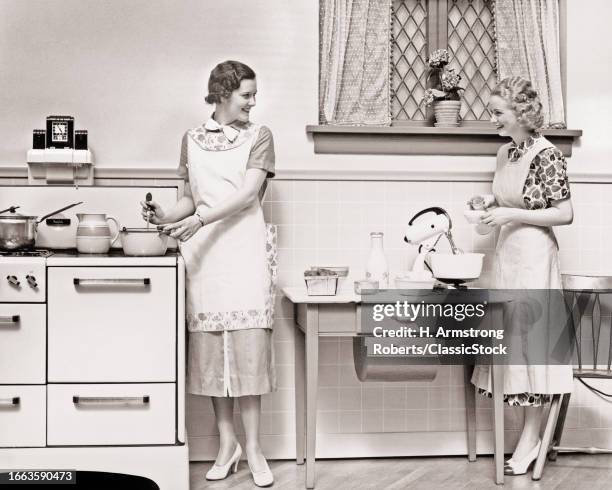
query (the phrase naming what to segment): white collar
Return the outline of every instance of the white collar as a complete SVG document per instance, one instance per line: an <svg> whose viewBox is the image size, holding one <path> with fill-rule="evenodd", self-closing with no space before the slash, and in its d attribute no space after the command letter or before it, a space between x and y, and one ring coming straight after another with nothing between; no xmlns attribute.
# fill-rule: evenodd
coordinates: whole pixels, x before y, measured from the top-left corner
<svg viewBox="0 0 612 490"><path fill-rule="evenodd" d="M211 117L205 122L204 128L208 131L222 131L226 138L232 143L236 140L240 132L241 131L235 128L230 125L223 125L219 123Z"/></svg>

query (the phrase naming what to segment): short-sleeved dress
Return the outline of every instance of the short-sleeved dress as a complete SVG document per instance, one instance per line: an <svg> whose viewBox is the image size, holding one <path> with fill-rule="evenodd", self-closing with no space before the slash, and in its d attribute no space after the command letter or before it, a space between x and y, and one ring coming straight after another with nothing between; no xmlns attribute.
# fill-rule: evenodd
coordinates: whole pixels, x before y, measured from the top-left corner
<svg viewBox="0 0 612 490"><path fill-rule="evenodd" d="M193 394L221 397L259 395L276 390L272 334L276 262L275 251L275 227L265 224L261 204L265 183L259 199L244 209L216 222L205 225L188 240L179 244L186 266L186 316L189 333L188 354L187 391ZM179 172L187 180L196 209L212 208L224 202L243 185L247 169L258 168L268 171L268 176L274 176L274 151L272 134L268 128L250 123L221 126L211 118L203 126L187 131L183 139Z"/></svg>
<svg viewBox="0 0 612 490"><path fill-rule="evenodd" d="M496 170L493 185L493 192L499 206L527 209L542 209L550 207L552 201L571 197L566 172L566 162L561 152L550 142L537 133L518 145L510 143L501 147L498 153ZM545 227L512 222L500 227L493 268L493 288L499 289L546 290L561 289L561 279L557 242L551 227ZM542 365L530 365L526 362L522 365L504 365L504 389L505 401L512 405L522 405L539 406L549 401L552 394L571 392L573 383L572 369L570 364ZM479 365L475 369L472 380L482 394L491 396L491 379L490 366ZM512 331L521 332L521 325L517 325Z"/></svg>

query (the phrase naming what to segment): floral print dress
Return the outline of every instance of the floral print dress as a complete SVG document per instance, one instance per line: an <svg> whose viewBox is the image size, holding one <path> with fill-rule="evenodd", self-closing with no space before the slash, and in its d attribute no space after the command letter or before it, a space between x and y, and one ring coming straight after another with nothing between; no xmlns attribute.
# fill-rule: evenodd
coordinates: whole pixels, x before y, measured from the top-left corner
<svg viewBox="0 0 612 490"><path fill-rule="evenodd" d="M527 209L544 209L549 207L552 200L564 199L570 196L569 184L566 176L567 166L565 158L559 149L555 147L549 147L539 152L530 163L529 170L523 189L523 198ZM508 150L508 158L510 163L516 163L541 137L535 134L519 145L511 144Z"/></svg>

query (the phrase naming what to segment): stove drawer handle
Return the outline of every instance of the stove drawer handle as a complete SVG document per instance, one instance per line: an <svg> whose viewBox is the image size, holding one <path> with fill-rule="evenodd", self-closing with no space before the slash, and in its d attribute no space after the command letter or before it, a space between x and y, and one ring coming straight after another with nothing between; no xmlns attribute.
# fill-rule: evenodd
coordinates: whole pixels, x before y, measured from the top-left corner
<svg viewBox="0 0 612 490"><path fill-rule="evenodd" d="M93 397L73 396L73 405L90 406L107 406L111 405L132 406L148 405L150 402L150 395L144 395L146 396L134 397L129 396L123 397Z"/></svg>
<svg viewBox="0 0 612 490"><path fill-rule="evenodd" d="M150 278L135 279L127 278L107 278L109 279L101 278L73 278L73 284L76 286L111 286L115 285L126 286L149 286L151 282Z"/></svg>
<svg viewBox="0 0 612 490"><path fill-rule="evenodd" d="M6 326L16 324L20 322L20 316L18 315L12 315L8 316L0 316L0 326Z"/></svg>
<svg viewBox="0 0 612 490"><path fill-rule="evenodd" d="M0 407L12 407L19 406L20 404L20 397L11 397L9 398L0 398Z"/></svg>

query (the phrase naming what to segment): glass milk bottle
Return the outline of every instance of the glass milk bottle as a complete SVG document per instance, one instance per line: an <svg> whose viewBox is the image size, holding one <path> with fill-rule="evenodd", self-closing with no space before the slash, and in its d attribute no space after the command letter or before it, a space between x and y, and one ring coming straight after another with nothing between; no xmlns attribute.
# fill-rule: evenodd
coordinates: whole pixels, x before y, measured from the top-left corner
<svg viewBox="0 0 612 490"><path fill-rule="evenodd" d="M388 288L389 273L387 260L383 248L383 232L370 232L371 244L370 251L366 266L366 278L370 280L379 281L379 288Z"/></svg>

